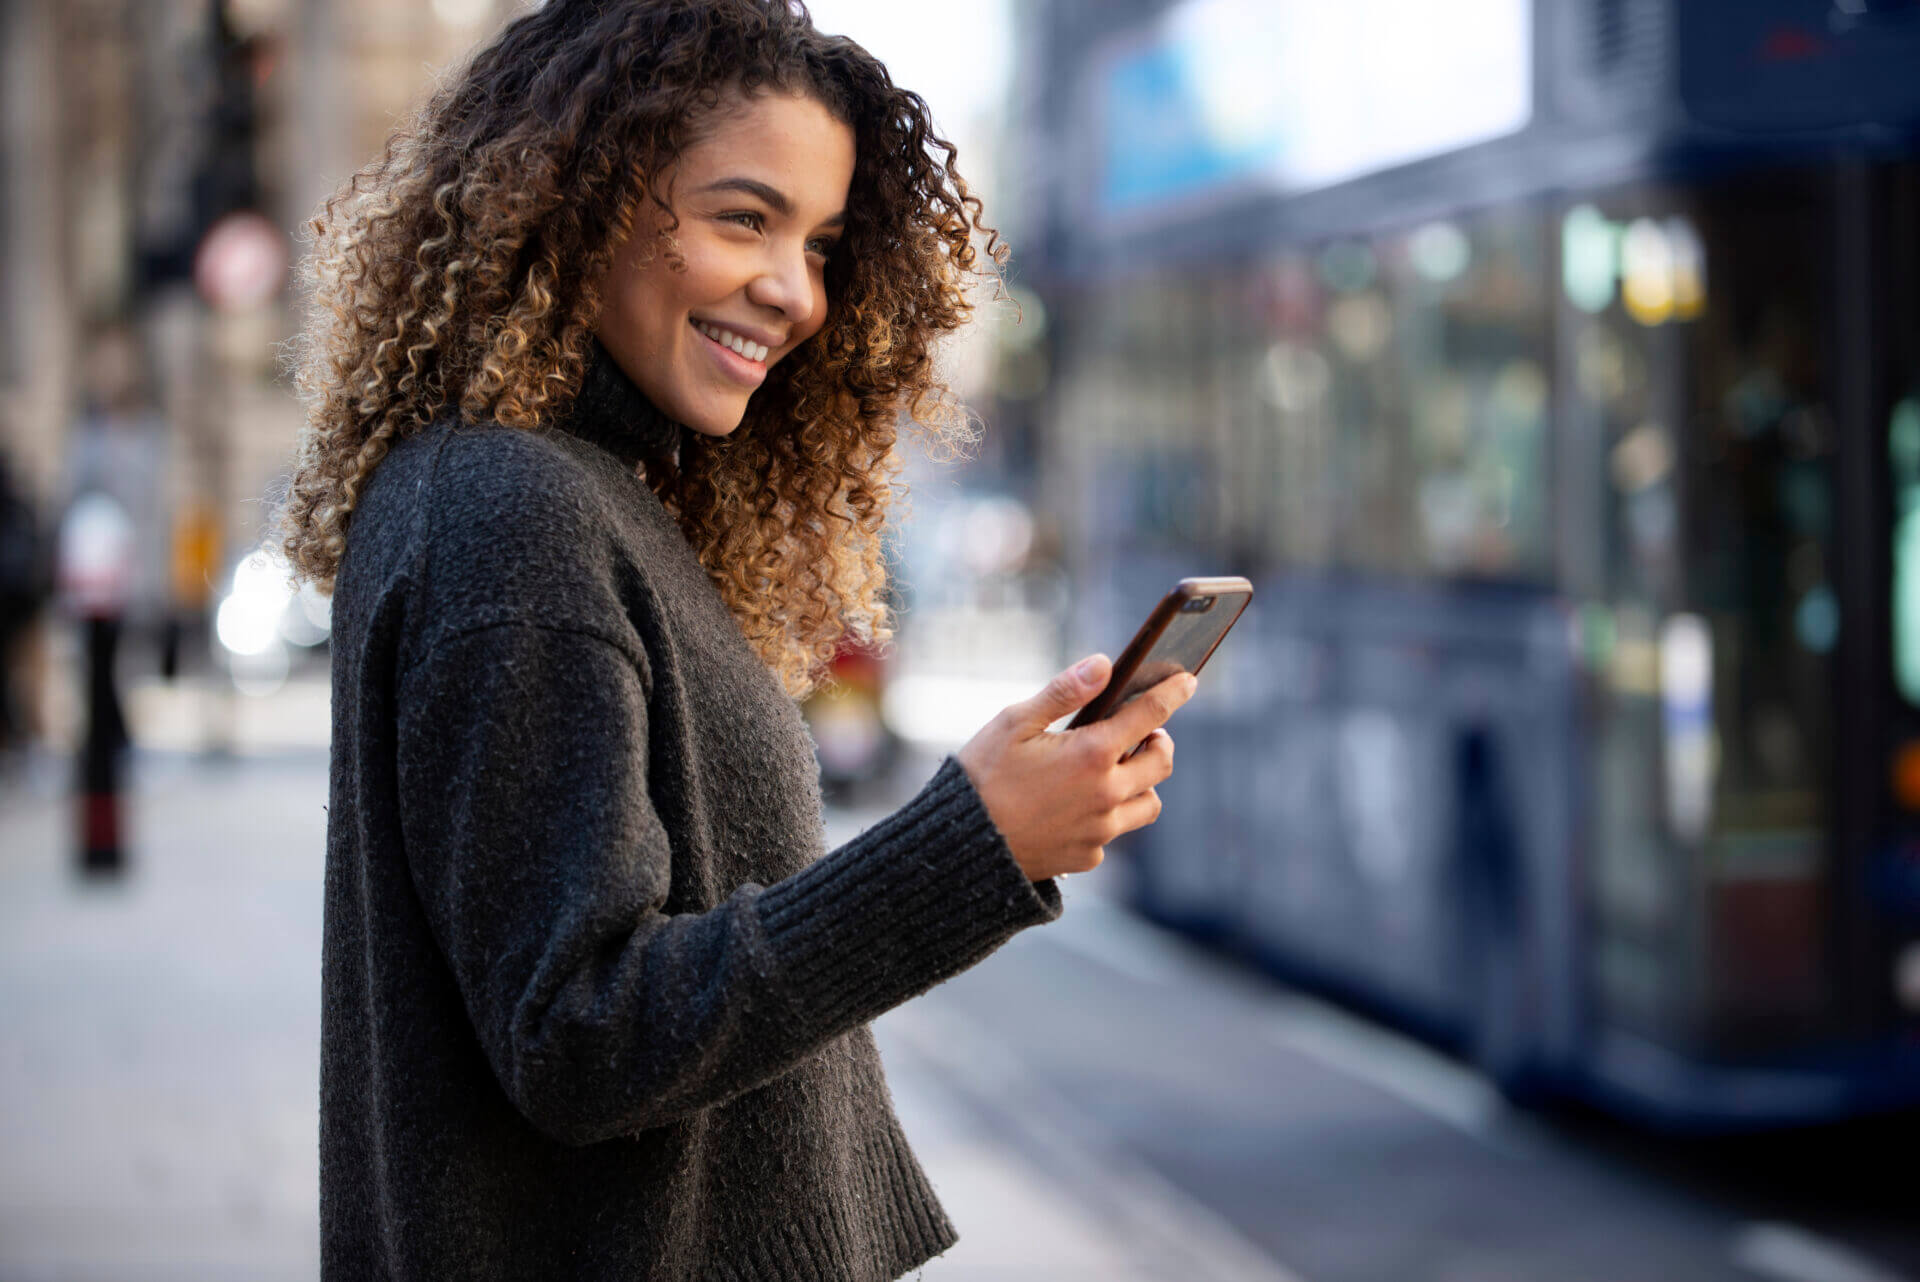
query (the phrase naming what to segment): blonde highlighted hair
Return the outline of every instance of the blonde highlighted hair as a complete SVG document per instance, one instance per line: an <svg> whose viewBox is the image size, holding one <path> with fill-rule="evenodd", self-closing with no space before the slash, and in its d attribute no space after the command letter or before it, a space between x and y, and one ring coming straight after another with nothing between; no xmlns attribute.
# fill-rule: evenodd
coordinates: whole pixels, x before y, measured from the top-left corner
<svg viewBox="0 0 1920 1282"><path fill-rule="evenodd" d="M648 464L645 479L679 523L751 644L796 699L810 692L845 636L883 643L892 636L883 542L898 469L894 449L902 413L947 456L973 443L973 428L934 368L933 344L968 319L973 279L992 276L1004 252L918 96L893 85L884 66L851 41L817 33L802 5L781 0L550 0L483 47L320 211L305 268L312 307L295 354L295 383L307 407L307 432L279 518L284 549L297 574L331 592L361 489L394 441L451 415L534 430L566 410L581 384L601 303L592 286L636 224L641 200L661 201L643 179L670 164L732 92L793 91L813 97L855 132L856 160L844 237L827 266L828 315L823 329L770 372L736 431L722 439L686 432L678 464Z"/></svg>

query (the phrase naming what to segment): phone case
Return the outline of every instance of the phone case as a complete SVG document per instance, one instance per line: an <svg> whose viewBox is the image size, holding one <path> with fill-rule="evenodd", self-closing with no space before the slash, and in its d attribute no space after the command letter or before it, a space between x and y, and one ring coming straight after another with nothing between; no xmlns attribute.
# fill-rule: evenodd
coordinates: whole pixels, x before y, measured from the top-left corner
<svg viewBox="0 0 1920 1282"><path fill-rule="evenodd" d="M1132 696L1183 670L1197 675L1251 600L1253 588L1249 580L1236 576L1182 578L1156 606L1114 663L1108 685L1074 717L1066 729L1077 728L1109 717ZM1175 624L1192 611L1191 602L1213 599L1206 626L1197 631L1184 628L1176 645L1164 644Z"/></svg>

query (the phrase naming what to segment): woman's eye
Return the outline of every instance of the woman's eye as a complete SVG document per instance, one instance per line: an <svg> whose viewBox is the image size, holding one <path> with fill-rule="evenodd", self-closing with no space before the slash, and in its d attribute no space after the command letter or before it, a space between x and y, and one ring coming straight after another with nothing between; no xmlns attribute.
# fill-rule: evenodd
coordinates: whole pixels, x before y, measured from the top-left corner
<svg viewBox="0 0 1920 1282"><path fill-rule="evenodd" d="M808 252L823 258L830 258L838 242L834 238L821 237L809 241L806 247Z"/></svg>
<svg viewBox="0 0 1920 1282"><path fill-rule="evenodd" d="M764 223L764 216L754 211L735 211L722 216L724 220L734 222L751 230L757 231L761 230Z"/></svg>

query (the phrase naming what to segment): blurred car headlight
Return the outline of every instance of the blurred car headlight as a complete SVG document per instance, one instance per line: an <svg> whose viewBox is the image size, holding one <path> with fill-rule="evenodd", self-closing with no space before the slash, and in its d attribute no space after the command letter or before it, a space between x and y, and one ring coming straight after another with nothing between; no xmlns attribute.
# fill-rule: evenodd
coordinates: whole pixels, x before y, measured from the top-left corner
<svg viewBox="0 0 1920 1282"><path fill-rule="evenodd" d="M255 549L236 566L229 591L216 610L215 634L221 646L232 656L263 656L286 642L305 647L319 644L330 635L330 600L305 583L297 591L290 582L285 557L264 547Z"/></svg>

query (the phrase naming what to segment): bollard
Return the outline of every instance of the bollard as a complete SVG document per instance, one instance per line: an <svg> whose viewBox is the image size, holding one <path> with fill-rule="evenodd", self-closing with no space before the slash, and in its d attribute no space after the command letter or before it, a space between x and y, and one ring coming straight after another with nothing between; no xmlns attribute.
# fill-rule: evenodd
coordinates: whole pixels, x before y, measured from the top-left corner
<svg viewBox="0 0 1920 1282"><path fill-rule="evenodd" d="M88 876L118 876L126 870L122 823L122 760L129 740L120 708L114 673L120 623L117 618L97 615L85 619L88 699L86 727L80 750L79 781L81 871Z"/></svg>

